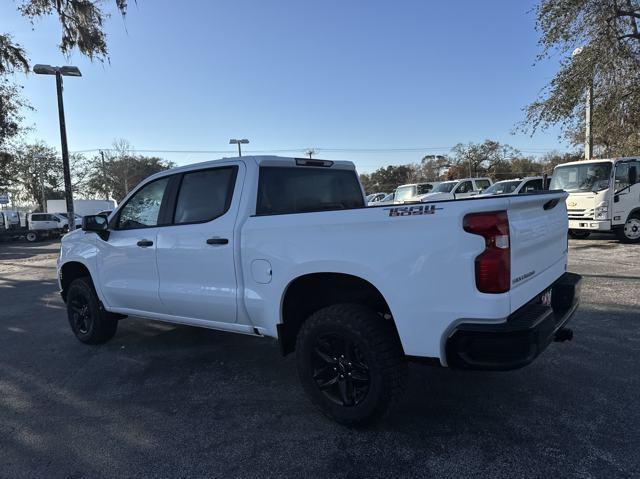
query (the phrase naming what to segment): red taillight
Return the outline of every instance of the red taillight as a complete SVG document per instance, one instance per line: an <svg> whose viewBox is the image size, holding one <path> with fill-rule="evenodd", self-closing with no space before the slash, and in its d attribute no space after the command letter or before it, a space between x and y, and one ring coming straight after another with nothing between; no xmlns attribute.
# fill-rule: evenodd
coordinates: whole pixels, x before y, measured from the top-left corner
<svg viewBox="0 0 640 479"><path fill-rule="evenodd" d="M498 211L496 212L489 212L469 214L464 217L463 224L464 230L470 233L484 236L486 245L485 251L475 258L476 287L481 292L494 294L507 292L510 288L510 242L508 217L506 211Z"/></svg>

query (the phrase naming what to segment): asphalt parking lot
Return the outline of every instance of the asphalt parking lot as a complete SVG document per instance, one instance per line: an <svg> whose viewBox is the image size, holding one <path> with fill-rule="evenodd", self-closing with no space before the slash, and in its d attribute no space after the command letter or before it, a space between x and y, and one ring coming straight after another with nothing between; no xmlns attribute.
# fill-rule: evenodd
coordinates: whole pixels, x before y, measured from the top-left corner
<svg viewBox="0 0 640 479"><path fill-rule="evenodd" d="M521 370L503 373L456 372L412 363L408 391L399 409L380 424L364 430L352 430L334 424L313 410L298 384L293 357L282 358L274 341L134 319L123 321L114 340L96 348L80 344L71 334L54 278L58 243L0 243L0 478L195 477L575 477L640 477L640 414L637 410L640 393L640 246L621 245L610 235L570 241L570 270L584 275L582 304L571 325L576 335L571 343L553 344L534 364Z"/></svg>

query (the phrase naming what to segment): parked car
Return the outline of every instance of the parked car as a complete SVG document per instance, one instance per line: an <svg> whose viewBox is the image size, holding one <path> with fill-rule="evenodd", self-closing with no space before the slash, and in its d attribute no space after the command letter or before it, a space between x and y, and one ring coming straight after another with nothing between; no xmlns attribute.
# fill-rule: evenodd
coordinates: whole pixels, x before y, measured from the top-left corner
<svg viewBox="0 0 640 479"><path fill-rule="evenodd" d="M368 206L380 206L394 204L395 193L391 193L387 195L384 198L377 202L373 203L368 203Z"/></svg>
<svg viewBox="0 0 640 479"><path fill-rule="evenodd" d="M283 354L295 353L299 378L312 403L328 416L344 424L359 424L378 418L399 399L406 383L406 362L413 359L434 361L443 366L464 369L507 370L529 365L553 340L571 339L566 324L578 305L580 276L567 272L567 219L564 192L543 192L531 195L365 208L364 196L353 163L261 156L226 159L176 168L153 175L137 186L108 219L99 215L85 215L83 229L63 236L58 264L58 278L71 329L79 341L89 344L105 343L115 335L119 321L127 315L276 339ZM381 254L378 243L370 242L372 236L395 246Z"/></svg>
<svg viewBox="0 0 640 479"><path fill-rule="evenodd" d="M545 179L540 176L538 177L527 177L520 179L504 180L495 183L481 193L481 195L491 195L514 194L524 194L547 189L545 183Z"/></svg>
<svg viewBox="0 0 640 479"><path fill-rule="evenodd" d="M387 196L387 193L373 193L375 194L367 195L366 200L367 204L374 203L376 203L380 201L385 197Z"/></svg>
<svg viewBox="0 0 640 479"><path fill-rule="evenodd" d="M68 213L64 212L59 212L61 213L53 213L53 215L59 218L60 218L60 225L62 229L68 230L69 229L68 222ZM75 224L76 228L80 228L82 225L82 216L75 214Z"/></svg>
<svg viewBox="0 0 640 479"><path fill-rule="evenodd" d="M20 217L20 213L16 211L8 210L0 210L0 229L8 230L19 229L21 226Z"/></svg>
<svg viewBox="0 0 640 479"><path fill-rule="evenodd" d="M396 204L401 204L408 202L419 201L417 198L432 191L435 186L439 184L439 182L422 182L424 183L407 184L399 186L395 191L395 195L394 200Z"/></svg>
<svg viewBox="0 0 640 479"><path fill-rule="evenodd" d="M417 197L418 201L426 201L445 200L460 199L478 195L484 190L492 185L492 180L489 178L466 178L457 180L443 182L436 186L431 193Z"/></svg>
<svg viewBox="0 0 640 479"><path fill-rule="evenodd" d="M40 239L47 238L52 238L59 237L64 231L61 224L61 220L57 215L46 213L32 213L27 216L28 229L25 234L25 238L30 242L34 242Z"/></svg>

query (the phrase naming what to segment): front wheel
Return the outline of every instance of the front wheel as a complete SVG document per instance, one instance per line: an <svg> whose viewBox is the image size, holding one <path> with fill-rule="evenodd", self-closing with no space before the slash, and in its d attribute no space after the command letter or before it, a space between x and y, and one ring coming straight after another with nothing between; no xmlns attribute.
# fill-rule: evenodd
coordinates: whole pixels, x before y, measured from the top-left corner
<svg viewBox="0 0 640 479"><path fill-rule="evenodd" d="M71 328L78 340L87 344L98 344L103 343L111 339L115 334L117 329L118 321L115 317L102 309L93 285L88 277L83 277L74 280L70 285L66 297L68 317Z"/></svg>
<svg viewBox="0 0 640 479"><path fill-rule="evenodd" d="M34 242L38 240L38 234L35 232L31 231L26 234L26 240L29 242Z"/></svg>
<svg viewBox="0 0 640 479"><path fill-rule="evenodd" d="M640 215L636 214L628 218L623 227L616 229L616 233L620 241L624 243L636 243L640 242Z"/></svg>
<svg viewBox="0 0 640 479"><path fill-rule="evenodd" d="M568 232L569 236L574 239L585 239L589 237L591 233L590 231L586 230L582 230L570 229Z"/></svg>
<svg viewBox="0 0 640 479"><path fill-rule="evenodd" d="M337 304L319 310L306 320L298 335L296 347L297 368L302 385L314 405L327 416L344 425L362 425L383 416L387 411L402 395L406 382L406 364L402 348L392 320L385 320L374 311L364 306L356 304Z"/></svg>

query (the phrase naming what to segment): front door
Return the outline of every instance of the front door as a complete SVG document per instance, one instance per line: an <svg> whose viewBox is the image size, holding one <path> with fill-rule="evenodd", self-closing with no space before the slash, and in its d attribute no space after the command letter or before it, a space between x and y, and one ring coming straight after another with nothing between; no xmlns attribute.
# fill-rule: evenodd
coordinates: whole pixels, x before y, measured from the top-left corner
<svg viewBox="0 0 640 479"><path fill-rule="evenodd" d="M636 171L640 173L640 161L635 160L629 161L621 161L616 163L615 169L614 192L614 197L612 205L612 214L611 216L613 225L624 225L631 211L640 207L640 182L633 185L629 185L629 169L635 166Z"/></svg>
<svg viewBox="0 0 640 479"><path fill-rule="evenodd" d="M141 313L160 313L163 309L159 298L158 289L159 283L156 261L157 235L161 225L163 201L171 177L164 177L146 184L133 194L123 207L119 210L111 225L109 237L106 241L96 236L96 245L98 249L98 273L100 277L99 283L106 302L110 309L137 311Z"/></svg>
<svg viewBox="0 0 640 479"><path fill-rule="evenodd" d="M207 321L232 323L236 322L237 284L234 254L236 239L234 231L240 198L240 190L244 176L244 165L240 163L227 164L221 163L219 167L190 171L183 174L176 195L175 207L171 226L159 229L157 239L157 257L160 298L168 313L174 316Z"/></svg>

